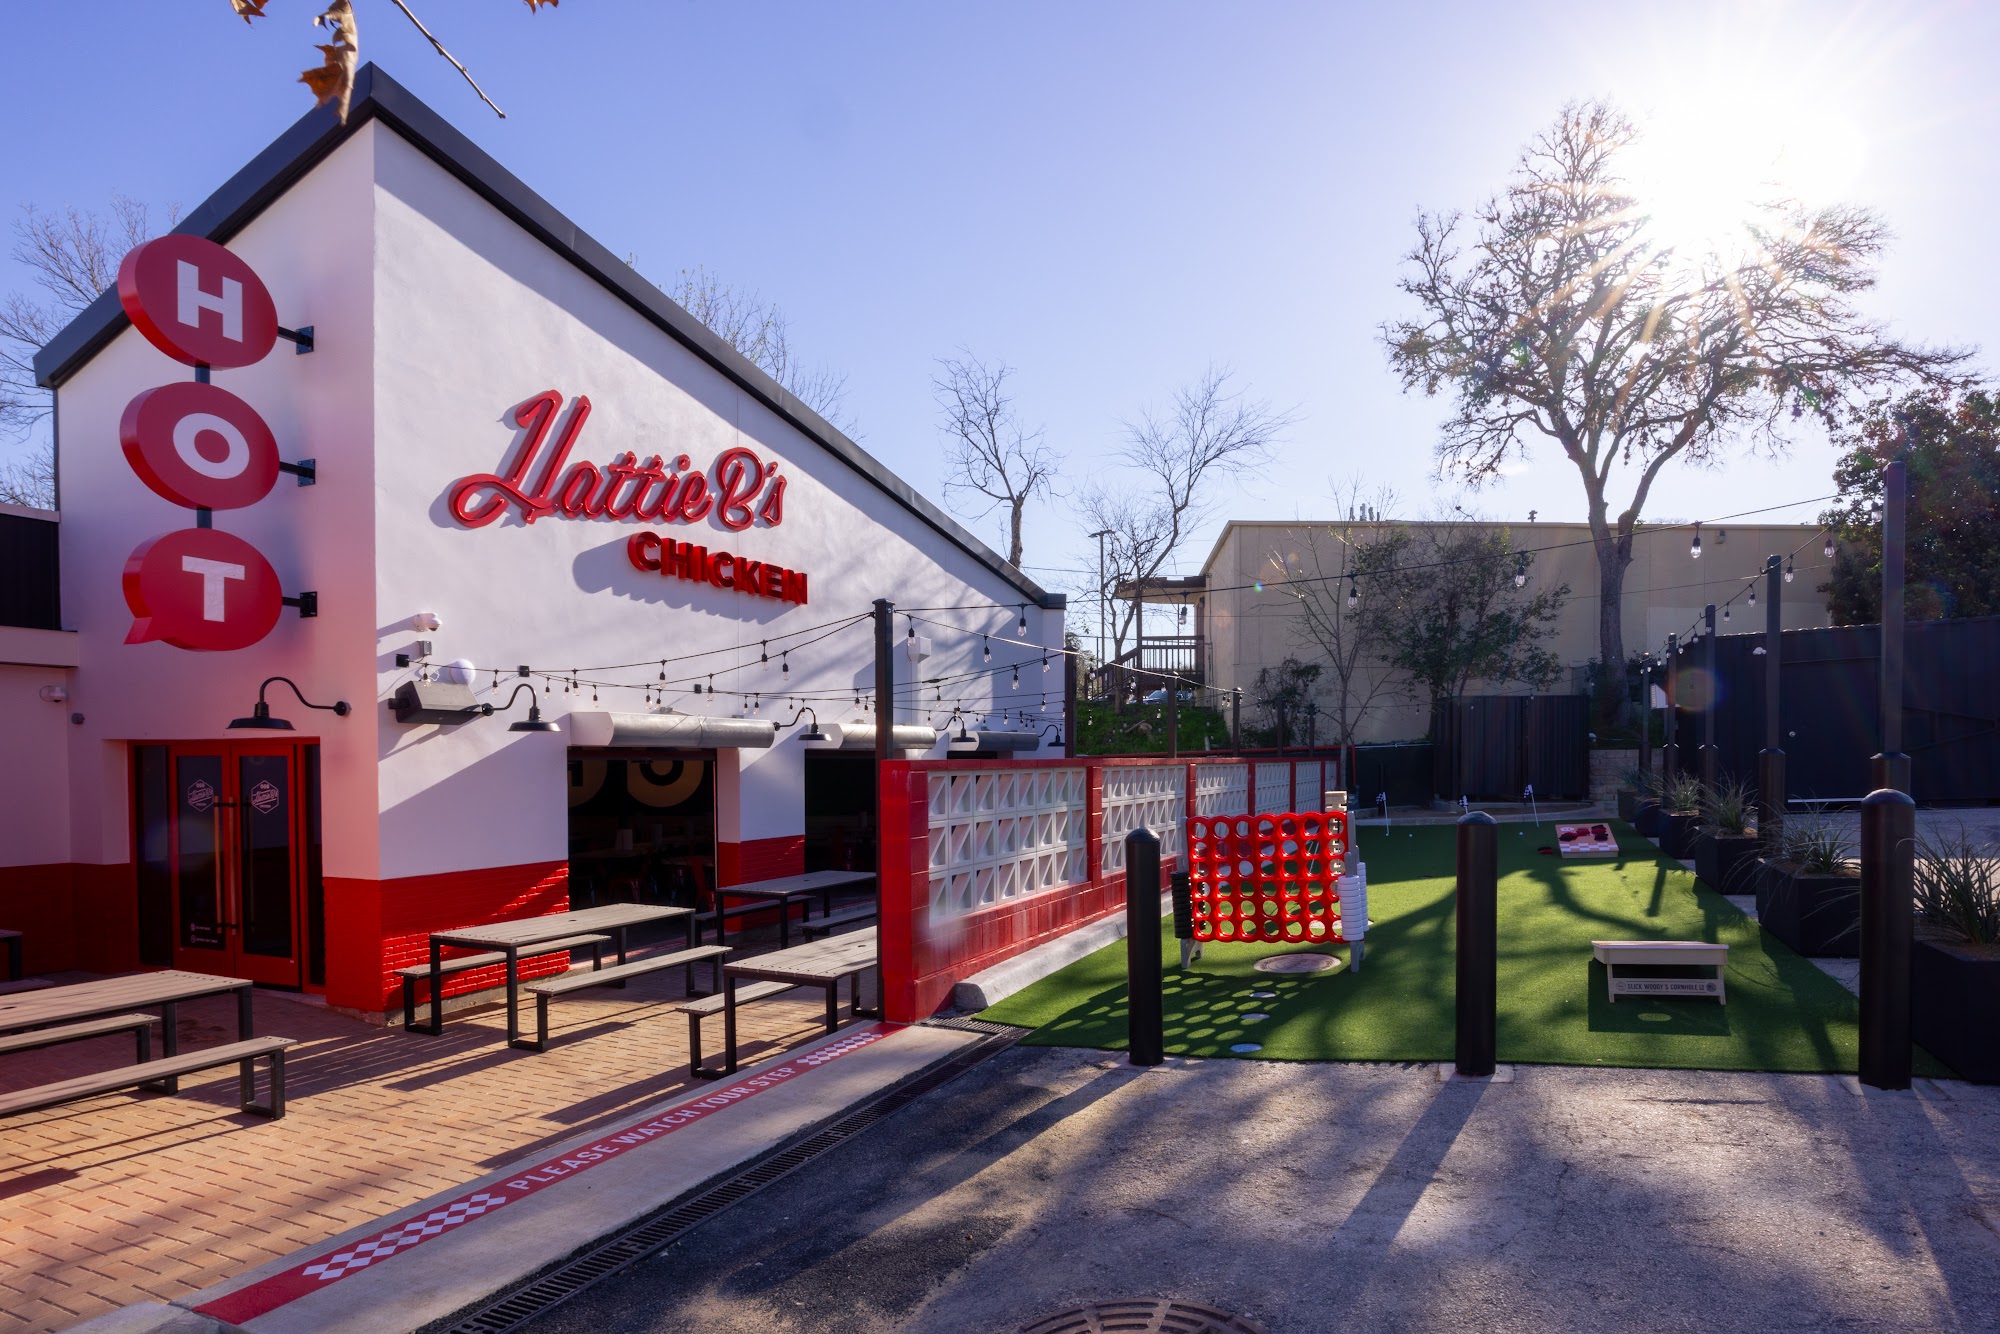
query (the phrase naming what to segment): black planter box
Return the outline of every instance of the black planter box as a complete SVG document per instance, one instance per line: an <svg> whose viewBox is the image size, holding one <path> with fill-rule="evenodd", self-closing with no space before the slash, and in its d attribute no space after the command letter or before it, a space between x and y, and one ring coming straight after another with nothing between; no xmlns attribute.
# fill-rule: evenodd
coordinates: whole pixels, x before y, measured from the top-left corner
<svg viewBox="0 0 2000 1334"><path fill-rule="evenodd" d="M1859 876L1798 875L1787 868L1766 862L1757 880L1757 905L1759 925L1798 953L1810 957L1859 957Z"/></svg>
<svg viewBox="0 0 2000 1334"><path fill-rule="evenodd" d="M1638 804L1634 818L1629 822L1642 837L1655 838L1661 837L1665 829L1666 817L1664 811L1656 801L1642 800Z"/></svg>
<svg viewBox="0 0 2000 1334"><path fill-rule="evenodd" d="M1618 817L1629 825L1636 821L1640 803L1639 793L1633 789L1619 788L1616 795Z"/></svg>
<svg viewBox="0 0 2000 1334"><path fill-rule="evenodd" d="M1991 1084L2000 1083L2000 945L1970 945L1956 942L1919 938L1913 943L1911 965L1913 1039L1969 1081Z"/></svg>
<svg viewBox="0 0 2000 1334"><path fill-rule="evenodd" d="M1716 892L1739 895L1754 893L1760 874L1757 857L1762 841L1754 835L1704 834L1698 841L1695 854L1698 877Z"/></svg>
<svg viewBox="0 0 2000 1334"><path fill-rule="evenodd" d="M1664 815L1665 827L1661 837L1661 849L1668 856L1679 859L1687 859L1692 857L1701 834L1701 817L1697 812L1682 813L1668 813Z"/></svg>

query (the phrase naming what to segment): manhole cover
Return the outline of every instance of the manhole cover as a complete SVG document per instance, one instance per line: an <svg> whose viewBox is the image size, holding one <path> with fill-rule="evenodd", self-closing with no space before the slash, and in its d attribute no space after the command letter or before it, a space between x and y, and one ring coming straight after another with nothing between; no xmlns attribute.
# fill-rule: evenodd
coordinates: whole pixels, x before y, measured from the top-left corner
<svg viewBox="0 0 2000 1334"><path fill-rule="evenodd" d="M1267 973L1298 974L1331 972L1344 966L1344 961L1336 956L1314 953L1294 953L1267 957L1259 960L1253 966L1256 970Z"/></svg>
<svg viewBox="0 0 2000 1334"><path fill-rule="evenodd" d="M1075 1308L1020 1327L1018 1334L1172 1334L1267 1334L1261 1324L1196 1303L1159 1298L1099 1302Z"/></svg>

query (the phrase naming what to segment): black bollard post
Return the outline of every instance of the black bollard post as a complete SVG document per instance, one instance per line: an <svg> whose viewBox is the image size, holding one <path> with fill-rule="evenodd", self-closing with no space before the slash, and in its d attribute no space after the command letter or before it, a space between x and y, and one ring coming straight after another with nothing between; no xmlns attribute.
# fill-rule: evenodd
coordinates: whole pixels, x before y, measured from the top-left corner
<svg viewBox="0 0 2000 1334"><path fill-rule="evenodd" d="M1481 1077L1494 1074L1497 1048L1497 866L1498 822L1486 812L1468 812L1457 821L1456 838L1456 1024L1455 1063L1459 1075Z"/></svg>
<svg viewBox="0 0 2000 1334"><path fill-rule="evenodd" d="M1129 1064L1141 1066L1159 1065L1164 1057L1161 948L1159 939L1161 856L1159 840L1142 825L1129 833L1125 838L1128 987L1128 1040Z"/></svg>
<svg viewBox="0 0 2000 1334"><path fill-rule="evenodd" d="M1890 789L1877 789L1861 805L1860 1035L1859 1054L1860 1081L1885 1090L1909 1089L1911 1082L1910 968L1913 930L1915 804L1909 795Z"/></svg>

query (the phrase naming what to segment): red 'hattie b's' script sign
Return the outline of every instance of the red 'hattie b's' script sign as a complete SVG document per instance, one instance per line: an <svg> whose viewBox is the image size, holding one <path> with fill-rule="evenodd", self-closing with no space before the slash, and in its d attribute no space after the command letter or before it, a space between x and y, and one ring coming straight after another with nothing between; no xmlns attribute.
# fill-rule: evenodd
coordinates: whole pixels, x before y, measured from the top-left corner
<svg viewBox="0 0 2000 1334"><path fill-rule="evenodd" d="M517 424L529 430L507 474L479 474L459 480L450 490L447 504L455 520L468 527L482 527L499 518L512 505L527 524L543 517L604 518L655 523L693 523L713 516L727 530L742 531L759 521L774 527L782 522L786 482L776 461L765 462L752 450L737 446L720 452L708 474L692 469L687 454L668 460L657 454L640 463L634 450L617 454L603 467L588 461L568 462L591 407L588 397L575 398L550 454L535 468L563 400L553 389L529 399L514 412Z"/></svg>
<svg viewBox="0 0 2000 1334"><path fill-rule="evenodd" d="M280 462L275 438L261 417L243 400L213 384L185 380L144 391L130 401L119 423L122 448L135 473L156 493L177 505L215 510L241 508L254 504L270 492L278 475Z"/></svg>
<svg viewBox="0 0 2000 1334"><path fill-rule="evenodd" d="M194 528L169 532L141 544L126 561L122 590L136 620L125 642L134 643L157 639L186 650L225 651L249 647L270 632L281 613L283 596L277 574L257 549L243 539L218 530Z"/></svg>
<svg viewBox="0 0 2000 1334"><path fill-rule="evenodd" d="M141 334L167 355L187 364L226 368L252 365L270 352L279 333L275 307L268 290L246 262L221 245L197 236L171 235L143 243L128 253L119 267L117 288L123 309Z"/></svg>

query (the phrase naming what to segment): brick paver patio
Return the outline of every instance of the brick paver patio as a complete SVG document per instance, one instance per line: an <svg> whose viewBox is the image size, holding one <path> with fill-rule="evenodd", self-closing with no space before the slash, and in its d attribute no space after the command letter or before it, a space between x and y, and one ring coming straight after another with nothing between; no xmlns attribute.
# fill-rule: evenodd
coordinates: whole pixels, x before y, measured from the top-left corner
<svg viewBox="0 0 2000 1334"><path fill-rule="evenodd" d="M544 1054L508 1051L502 1044L505 1012L497 1006L451 1015L439 1038L373 1027L301 998L260 990L256 1010L258 1032L299 1038L288 1060L288 1116L276 1123L235 1111L235 1066L183 1079L179 1097L118 1093L0 1122L0 1334L55 1330L132 1301L173 1299L417 1201L510 1161L688 1089L686 1020L666 1004L682 994L680 969L634 980L627 988L580 992L554 1006L551 1050ZM122 1035L0 1058L0 1089L23 1088L132 1061L131 1042ZM754 1059L818 1033L822 1006L815 992L746 1006L740 1023L745 1058ZM234 1000L218 998L181 1006L181 1049L235 1040ZM711 1056L721 1048L720 1016L703 1030Z"/></svg>

